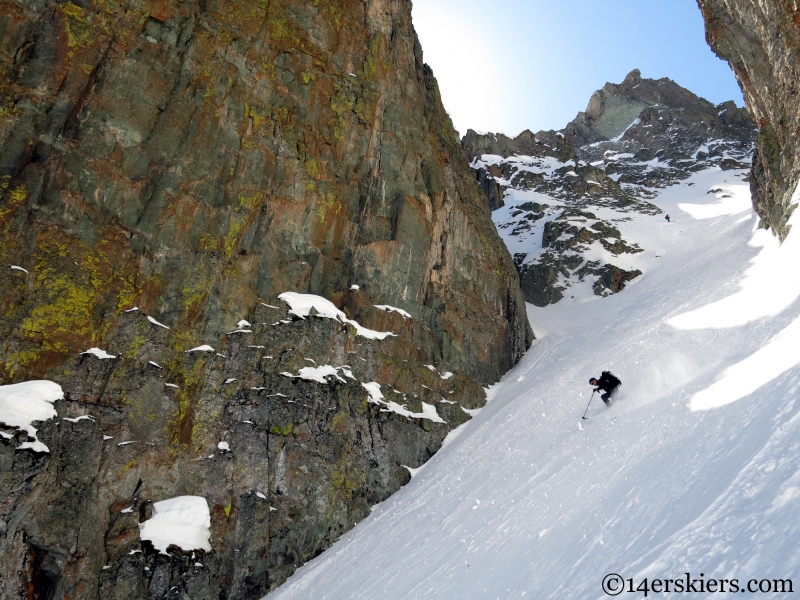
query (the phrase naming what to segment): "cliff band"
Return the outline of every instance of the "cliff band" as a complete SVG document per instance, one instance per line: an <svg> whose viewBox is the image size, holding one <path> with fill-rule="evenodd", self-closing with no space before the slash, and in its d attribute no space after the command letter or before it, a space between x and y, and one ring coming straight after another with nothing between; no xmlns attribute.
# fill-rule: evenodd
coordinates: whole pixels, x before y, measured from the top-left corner
<svg viewBox="0 0 800 600"><path fill-rule="evenodd" d="M53 404L58 416L29 429L0 422L0 596L36 598L159 598L171 590L190 598L251 598L270 591L410 479L408 473L435 453L447 432L485 402L484 390L517 362L533 339L513 262L491 222L489 208L464 156L414 32L408 0L144 0L5 0L0 9L0 385L47 379L64 389ZM140 524L155 520L159 506L189 506L203 518L204 502L208 504L210 542L161 551L140 536Z"/></svg>

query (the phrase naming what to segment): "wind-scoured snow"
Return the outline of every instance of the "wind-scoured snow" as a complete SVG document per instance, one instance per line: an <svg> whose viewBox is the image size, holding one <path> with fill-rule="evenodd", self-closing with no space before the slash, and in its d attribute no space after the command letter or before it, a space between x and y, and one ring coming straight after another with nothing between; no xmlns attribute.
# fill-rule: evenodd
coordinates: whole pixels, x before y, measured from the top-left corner
<svg viewBox="0 0 800 600"><path fill-rule="evenodd" d="M35 452L48 453L50 449L37 438L37 430L32 423L46 421L58 416L53 404L56 400L64 399L64 395L61 386L51 381L41 380L34 380L21 383L0 386L0 424L25 432L34 441L26 441L18 446L17 450L29 449ZM9 439L14 436L4 435L3 438Z"/></svg>
<svg viewBox="0 0 800 600"><path fill-rule="evenodd" d="M738 196L747 193L746 172L714 168L664 190L652 201L673 217L637 215L621 225L627 238L649 240L644 252L636 256L643 274L622 293L605 298L586 296L527 311L538 339L520 363L490 390L490 403L461 428L407 485L321 555L297 571L269 600L406 599L600 599L603 576L614 572L626 579L699 577L737 580L793 578L796 594L800 580L800 316L800 298L791 290L797 277L796 227L782 248L758 230L755 214L741 215ZM624 383L610 410L595 395L585 420L580 419L592 396L588 379L611 369ZM783 260L786 270L759 277L759 269ZM712 219L690 206L726 206ZM726 199L707 192L723 185L735 192ZM685 593L681 598L710 598L704 593ZM735 300L743 295L762 294L761 299Z"/></svg>
<svg viewBox="0 0 800 600"><path fill-rule="evenodd" d="M288 304L290 308L289 313L304 318L310 315L312 308L318 317L329 318L350 325L355 328L357 335L374 340L383 340L387 337L396 335L391 332L379 332L363 327L358 322L351 320L330 301L322 297L310 294L301 294L293 292L285 292L277 297Z"/></svg>
<svg viewBox="0 0 800 600"><path fill-rule="evenodd" d="M208 504L205 498L196 496L181 496L153 503L153 518L139 524L141 540L149 540L160 553L167 554L167 549L170 545L174 545L185 551L202 550L206 552L211 552L210 537L210 514Z"/></svg>

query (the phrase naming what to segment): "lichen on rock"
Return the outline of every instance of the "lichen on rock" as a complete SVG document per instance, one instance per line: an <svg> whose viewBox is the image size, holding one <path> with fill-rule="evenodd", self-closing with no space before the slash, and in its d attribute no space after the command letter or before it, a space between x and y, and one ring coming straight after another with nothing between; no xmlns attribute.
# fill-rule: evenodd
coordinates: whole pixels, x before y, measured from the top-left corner
<svg viewBox="0 0 800 600"><path fill-rule="evenodd" d="M532 341L516 270L493 225L414 33L408 0L223 2L216 0L67 3L43 0L0 5L3 34L0 58L0 259L29 271L0 272L0 384L45 377L65 387L65 401L55 403L61 417L90 412L96 420L46 422L38 433L53 455L34 459L2 441L7 528L0 532L0 578L8 595L67 597L160 597L176 584L192 597L217 597L223 587L241 599L267 593L409 479L404 465L417 468L437 450L446 432L469 418L458 405L438 405L444 393L468 410L484 404L484 389L515 364ZM194 561L180 552L162 556L139 544L138 522L150 519L153 502L186 494L208 498L213 551ZM309 367L307 358L382 384L387 399L412 415L438 415L442 421L405 416L369 402L363 387L346 376L323 383L279 375ZM322 296L345 315L348 322L290 316L277 298L285 291ZM381 341L352 334L353 322L373 331L397 333ZM444 381L423 366L432 363L458 375ZM114 360L79 354L89 348L103 348ZM400 307L414 318L374 309L374 305ZM245 332L236 326L243 316L254 325ZM185 352L206 345L214 351Z"/></svg>

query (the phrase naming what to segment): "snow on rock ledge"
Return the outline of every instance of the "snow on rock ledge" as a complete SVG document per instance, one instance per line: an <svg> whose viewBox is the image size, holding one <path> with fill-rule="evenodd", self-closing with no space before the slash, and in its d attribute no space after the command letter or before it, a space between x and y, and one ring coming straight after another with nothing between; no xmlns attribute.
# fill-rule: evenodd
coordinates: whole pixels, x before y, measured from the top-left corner
<svg viewBox="0 0 800 600"><path fill-rule="evenodd" d="M329 318L351 325L356 329L357 335L370 339L383 340L387 337L397 335L391 332L379 332L362 327L358 322L351 320L330 301L322 297L310 294L303 294L292 292L285 292L277 297L290 306L289 313L304 318L310 315L312 307L318 317Z"/></svg>
<svg viewBox="0 0 800 600"><path fill-rule="evenodd" d="M170 545L174 545L185 551L202 550L206 552L211 552L210 539L210 512L206 499L198 496L181 496L153 503L153 518L139 524L140 530L140 538L151 542L160 553L167 554L167 549Z"/></svg>
<svg viewBox="0 0 800 600"><path fill-rule="evenodd" d="M202 345L188 350L187 349L186 353L201 352L215 352L214 348L209 345Z"/></svg>
<svg viewBox="0 0 800 600"><path fill-rule="evenodd" d="M422 418L439 423L447 423L437 413L435 406L422 402L423 409L421 413L414 413L393 401L386 401L377 382L362 383L362 385L367 391L369 396L369 402L380 406L392 412L408 418Z"/></svg>
<svg viewBox="0 0 800 600"><path fill-rule="evenodd" d="M310 381L314 381L323 384L328 384L327 377L332 376L343 383L346 383L346 380L339 376L338 371L343 370L346 374L350 372L344 367L334 367L330 365L322 365L318 367L307 367L301 368L296 376L289 372L283 372L282 375L293 378L298 378Z"/></svg>
<svg viewBox="0 0 800 600"><path fill-rule="evenodd" d="M99 359L112 359L116 358L116 355L112 355L101 349L96 347L93 347L86 351L79 353L82 355L88 355L86 354L92 355Z"/></svg>
<svg viewBox="0 0 800 600"><path fill-rule="evenodd" d="M49 448L36 437L37 430L31 424L35 421L45 421L58 416L53 404L57 400L64 398L63 391L59 384L41 379L22 383L0 386L0 423L23 431L35 441L23 442L16 450L30 449L35 452L49 452Z"/></svg>

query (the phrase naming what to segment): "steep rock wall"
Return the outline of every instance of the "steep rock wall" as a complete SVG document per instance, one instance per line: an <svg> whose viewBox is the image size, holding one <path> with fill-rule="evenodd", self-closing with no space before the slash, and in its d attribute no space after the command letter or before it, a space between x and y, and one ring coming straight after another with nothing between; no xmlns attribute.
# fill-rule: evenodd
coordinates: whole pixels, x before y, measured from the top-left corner
<svg viewBox="0 0 800 600"><path fill-rule="evenodd" d="M14 306L3 330L6 375L37 375L62 362L64 355L100 342L109 318L136 304L163 322L215 340L261 299L271 299L287 289L332 297L356 283L375 300L406 308L437 335L438 346L426 350L485 382L494 381L518 359L531 338L512 263L496 235L441 102L435 80L426 67L410 19L410 2L399 0L299 3L290 0L89 2L79 4L34 0L2 3L2 90L0 175L3 179L2 262L21 265L36 275L31 291L22 299L3 285L4 304ZM63 293L75 298L75 305L59 306ZM72 270L81 273L61 281Z"/></svg>
<svg viewBox="0 0 800 600"><path fill-rule="evenodd" d="M697 0L705 20L707 41L714 51L730 64L740 84L749 110L760 127L751 181L754 207L762 219L762 226L771 228L783 239L788 234L787 221L793 210L791 199L800 177L800 94L797 89L800 82L800 4L794 0L775 2L754 2L747 0Z"/></svg>
<svg viewBox="0 0 800 600"><path fill-rule="evenodd" d="M486 401L482 386L497 379L515 363L533 339L514 267L491 222L488 207L463 155L413 31L408 0L94 1L13 0L0 3L0 385L42 377L61 383L66 398L55 403L59 418L37 425L50 454L19 450L25 434L3 427L0 451L0 596L36 598L156 598L172 592L189 598L254 598L274 588L410 479L407 468L420 466L439 448L446 433ZM181 495L203 496L211 509L211 553L159 553L139 538L139 523L151 517L153 502ZM351 325L312 316L301 321L276 297L286 290L319 294L366 327L397 334L382 341L362 338ZM342 369L322 382L297 377L302 368L329 364ZM361 383L379 382L386 401L371 398ZM77 354L92 347L104 348L114 359ZM374 308L378 304L403 308L412 318ZM186 352L207 343L214 352Z"/></svg>

